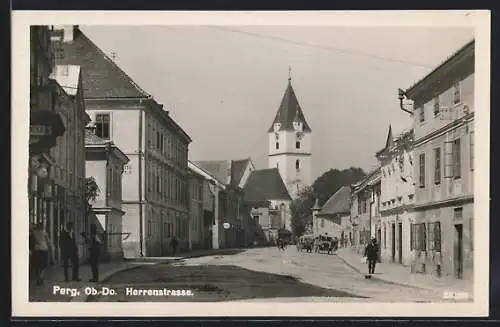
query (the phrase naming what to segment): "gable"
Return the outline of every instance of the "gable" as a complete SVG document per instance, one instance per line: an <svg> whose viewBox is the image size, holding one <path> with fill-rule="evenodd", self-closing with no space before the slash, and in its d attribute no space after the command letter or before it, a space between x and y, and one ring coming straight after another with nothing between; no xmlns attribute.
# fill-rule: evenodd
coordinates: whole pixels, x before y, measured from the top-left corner
<svg viewBox="0 0 500 327"><path fill-rule="evenodd" d="M82 81L85 98L144 98L150 96L136 84L129 76L79 29L75 28L74 39L72 42L64 42L60 44L62 55L56 59L56 65L76 65L81 67L82 75Z"/></svg>

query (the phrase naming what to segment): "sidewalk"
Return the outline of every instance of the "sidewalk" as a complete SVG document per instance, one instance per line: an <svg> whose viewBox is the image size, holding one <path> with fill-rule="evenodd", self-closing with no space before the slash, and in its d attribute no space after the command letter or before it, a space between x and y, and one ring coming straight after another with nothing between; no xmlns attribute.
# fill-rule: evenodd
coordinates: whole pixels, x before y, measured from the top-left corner
<svg viewBox="0 0 500 327"><path fill-rule="evenodd" d="M176 256L152 257L144 257L125 259L126 262L133 263L167 263L173 261L177 261L191 258L195 258L207 256L218 255L230 255L240 253L245 251L249 249L208 249L206 250L196 250L196 251L180 253Z"/></svg>
<svg viewBox="0 0 500 327"><path fill-rule="evenodd" d="M467 292L472 299L473 295L473 281L469 280L462 280L447 276L439 278L429 274L421 274L411 273L408 267L391 263L377 263L376 268L376 272L371 279L376 279L388 283L423 289L433 291L440 293L447 291L456 292ZM361 274L366 274L368 270L368 265L361 262L362 257L353 250L349 248L341 248L336 253L338 257L354 270Z"/></svg>
<svg viewBox="0 0 500 327"><path fill-rule="evenodd" d="M43 285L37 286L34 281L29 281L29 302L60 302L83 301L86 297L84 294L84 288L96 285L96 283L89 282L91 275L91 270L89 264L80 265L80 275L81 281L70 281L66 282L64 279L64 271L61 266L57 266L49 268L45 271L45 280ZM115 261L117 262L103 263L99 264L100 279L100 283L118 272L134 268L140 266L137 264L129 263L121 261ZM68 294L54 294L54 286L55 287L75 289L81 291L79 296ZM71 279L71 266L69 272Z"/></svg>

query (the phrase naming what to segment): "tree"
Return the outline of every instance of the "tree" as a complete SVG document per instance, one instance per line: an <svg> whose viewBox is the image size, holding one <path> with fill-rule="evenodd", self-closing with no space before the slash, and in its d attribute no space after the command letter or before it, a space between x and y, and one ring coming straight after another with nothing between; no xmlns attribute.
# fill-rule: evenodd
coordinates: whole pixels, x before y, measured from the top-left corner
<svg viewBox="0 0 500 327"><path fill-rule="evenodd" d="M290 206L292 217L292 228L294 235L300 236L304 232L306 224L312 223L312 211L311 209L314 205L317 197L320 207L336 192L343 186L351 185L363 179L366 175L364 171L361 168L351 167L350 168L341 170L335 169L331 169L316 179L312 186L304 190L297 199L292 202Z"/></svg>
<svg viewBox="0 0 500 327"><path fill-rule="evenodd" d="M88 205L90 206L90 202L96 200L100 193L100 190L96 182L94 177L89 177L85 179L86 188L85 192L85 197Z"/></svg>

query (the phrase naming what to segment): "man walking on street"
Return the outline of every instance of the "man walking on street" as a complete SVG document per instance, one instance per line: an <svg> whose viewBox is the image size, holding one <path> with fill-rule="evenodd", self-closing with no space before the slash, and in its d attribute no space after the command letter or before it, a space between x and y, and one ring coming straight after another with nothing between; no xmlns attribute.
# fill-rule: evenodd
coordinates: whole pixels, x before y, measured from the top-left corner
<svg viewBox="0 0 500 327"><path fill-rule="evenodd" d="M176 253L178 242L175 236L174 235L171 241L171 245L173 253L174 256Z"/></svg>
<svg viewBox="0 0 500 327"><path fill-rule="evenodd" d="M61 231L60 238L60 246L63 259L63 263L64 271L65 281L69 281L68 270L69 262L71 262L72 270L72 281L80 281L79 274L79 267L78 248L76 238L76 234L74 230L72 222L68 222L65 228Z"/></svg>
<svg viewBox="0 0 500 327"><path fill-rule="evenodd" d="M378 246L375 238L373 238L370 243L366 246L364 254L368 261L368 274L371 274L370 275L375 273L375 269L376 263L378 256Z"/></svg>

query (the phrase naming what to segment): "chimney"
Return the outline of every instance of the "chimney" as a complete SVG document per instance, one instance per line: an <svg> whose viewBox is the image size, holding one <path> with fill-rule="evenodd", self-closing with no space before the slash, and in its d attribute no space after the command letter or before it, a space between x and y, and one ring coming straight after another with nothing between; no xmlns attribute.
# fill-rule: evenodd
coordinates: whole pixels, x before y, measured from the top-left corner
<svg viewBox="0 0 500 327"><path fill-rule="evenodd" d="M74 33L74 27L71 25L65 25L63 28L64 33L63 34L63 42L68 42L68 43L73 41Z"/></svg>

